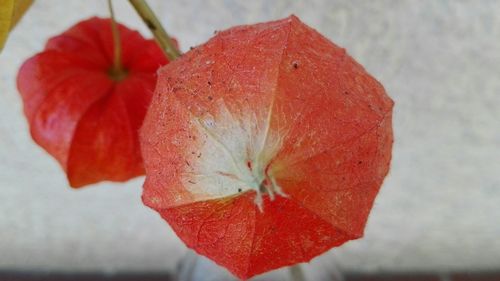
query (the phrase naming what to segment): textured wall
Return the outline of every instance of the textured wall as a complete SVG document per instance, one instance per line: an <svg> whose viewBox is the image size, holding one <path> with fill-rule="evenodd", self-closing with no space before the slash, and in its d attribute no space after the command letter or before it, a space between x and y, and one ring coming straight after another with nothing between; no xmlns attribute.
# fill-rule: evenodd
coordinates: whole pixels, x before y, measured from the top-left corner
<svg viewBox="0 0 500 281"><path fill-rule="evenodd" d="M180 1L151 1L169 31L177 36L183 49L204 42L217 29L223 29L236 24L251 23L283 17L293 13L343 47L383 83L396 103L394 121L396 139L392 169L377 200L363 240L352 242L319 258L326 264L333 260L346 270L418 270L485 269L500 268L500 1L264 1ZM171 270L186 249L156 213L142 206L140 196L142 178L123 185L104 184L78 191L70 190L58 165L31 141L15 86L15 75L22 61L41 49L47 38L62 31L80 19L96 14L107 15L105 2L101 0L71 1L42 0L35 4L10 38L0 59L0 269L85 270L117 271L122 270ZM120 20L148 34L126 1L116 1L116 13Z"/></svg>

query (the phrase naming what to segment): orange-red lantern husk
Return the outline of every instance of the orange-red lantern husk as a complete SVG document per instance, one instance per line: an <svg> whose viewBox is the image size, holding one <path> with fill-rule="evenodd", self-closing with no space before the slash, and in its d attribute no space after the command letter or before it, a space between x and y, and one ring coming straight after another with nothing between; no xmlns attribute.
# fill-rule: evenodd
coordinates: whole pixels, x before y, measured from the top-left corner
<svg viewBox="0 0 500 281"><path fill-rule="evenodd" d="M34 140L60 163L66 172L71 187L79 187L105 180L114 181L124 181L144 173L143 165L139 147L138 132L151 99L157 77L157 69L168 62L161 50L153 40L146 40L138 33L122 25L118 25L121 40L123 72L118 74L113 72L114 45L110 19L91 18L77 24L61 34L49 40L43 52L37 54L26 61L19 71L17 82L24 104L24 111L29 123L31 134Z"/></svg>
<svg viewBox="0 0 500 281"><path fill-rule="evenodd" d="M233 28L219 33L211 39L160 70L157 88L141 130L141 142L146 171L143 200L146 205L158 211L187 246L208 257L243 279L277 268L307 261L320 254L349 240L361 237L374 200L389 169L393 139L391 118L393 102L386 94L383 87L343 50L294 16L282 20Z"/></svg>

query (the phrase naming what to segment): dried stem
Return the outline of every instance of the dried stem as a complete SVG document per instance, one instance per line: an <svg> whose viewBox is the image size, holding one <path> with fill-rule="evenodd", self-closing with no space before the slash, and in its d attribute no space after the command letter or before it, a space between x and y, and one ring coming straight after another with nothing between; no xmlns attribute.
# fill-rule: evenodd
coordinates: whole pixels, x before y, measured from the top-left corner
<svg viewBox="0 0 500 281"><path fill-rule="evenodd" d="M118 28L115 18L114 12L112 4L112 0L108 0L108 6L110 14L111 20L111 24L112 34L114 46L114 53L113 68L112 73L119 76L123 71L121 57L122 59L122 51L120 34Z"/></svg>
<svg viewBox="0 0 500 281"><path fill-rule="evenodd" d="M172 61L179 57L181 54L174 44L172 40L162 26L160 22L154 13L148 5L144 0L128 0L153 34L156 40L164 52L167 57Z"/></svg>

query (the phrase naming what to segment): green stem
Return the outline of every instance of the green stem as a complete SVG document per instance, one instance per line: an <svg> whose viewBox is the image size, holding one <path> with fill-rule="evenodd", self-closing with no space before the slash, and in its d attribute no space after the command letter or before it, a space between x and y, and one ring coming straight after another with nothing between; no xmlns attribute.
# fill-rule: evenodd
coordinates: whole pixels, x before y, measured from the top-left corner
<svg viewBox="0 0 500 281"><path fill-rule="evenodd" d="M123 72L121 59L122 55L121 40L120 35L117 24L115 18L114 12L111 0L108 0L108 6L110 14L111 20L112 38L113 36L114 50L113 71L114 74L118 74L122 72Z"/></svg>
<svg viewBox="0 0 500 281"><path fill-rule="evenodd" d="M181 54L174 44L173 41L167 33L154 13L148 5L145 0L128 0L153 34L157 42L160 46L164 52L167 57L172 61L179 57Z"/></svg>

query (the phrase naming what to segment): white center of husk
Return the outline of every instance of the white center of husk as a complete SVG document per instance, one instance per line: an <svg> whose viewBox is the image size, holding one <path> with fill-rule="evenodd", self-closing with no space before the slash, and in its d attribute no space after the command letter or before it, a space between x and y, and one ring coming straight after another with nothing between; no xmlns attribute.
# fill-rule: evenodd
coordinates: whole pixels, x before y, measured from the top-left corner
<svg viewBox="0 0 500 281"><path fill-rule="evenodd" d="M192 117L201 145L193 155L193 161L189 164L190 168L183 178L184 184L194 195L203 193L203 197L218 198L226 197L253 190L256 192L255 202L261 211L263 210L263 196L268 195L272 201L276 195L286 196L272 174L273 159L281 148L283 135L270 129L271 116L263 114L259 115L248 108L243 109L237 112L231 112L222 100L217 101L218 111L215 115L208 114L201 117Z"/></svg>

